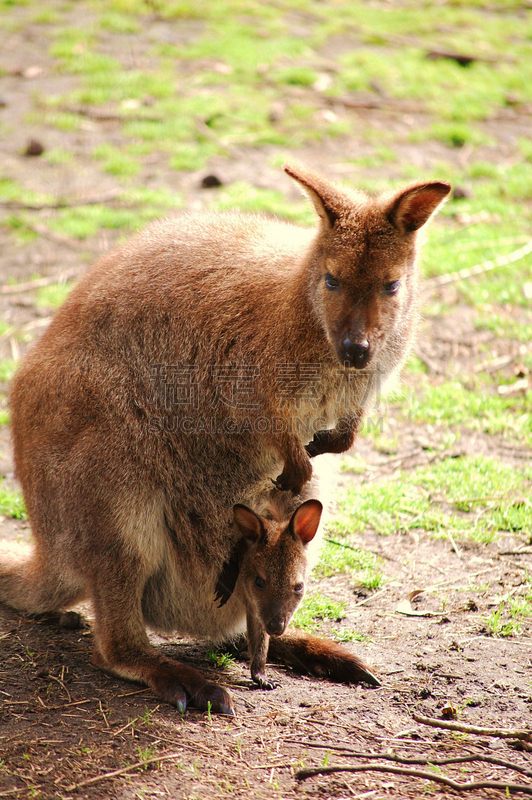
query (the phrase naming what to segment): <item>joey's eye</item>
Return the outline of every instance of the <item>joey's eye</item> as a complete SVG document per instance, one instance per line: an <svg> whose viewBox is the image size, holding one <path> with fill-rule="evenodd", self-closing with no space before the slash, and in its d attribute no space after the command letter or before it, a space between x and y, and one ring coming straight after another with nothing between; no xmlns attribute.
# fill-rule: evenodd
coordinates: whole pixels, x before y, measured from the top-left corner
<svg viewBox="0 0 532 800"><path fill-rule="evenodd" d="M258 576L255 580L255 586L259 589L264 589L265 587L265 582L263 578L259 577Z"/></svg>
<svg viewBox="0 0 532 800"><path fill-rule="evenodd" d="M391 295L396 293L400 287L400 280L396 280L384 284L383 287L384 292Z"/></svg>
<svg viewBox="0 0 532 800"><path fill-rule="evenodd" d="M302 593L304 588L304 584L302 582L295 584L294 591L296 594L300 594Z"/></svg>
<svg viewBox="0 0 532 800"><path fill-rule="evenodd" d="M331 290L339 288L341 282L330 273L328 271L325 275L325 284L327 288Z"/></svg>

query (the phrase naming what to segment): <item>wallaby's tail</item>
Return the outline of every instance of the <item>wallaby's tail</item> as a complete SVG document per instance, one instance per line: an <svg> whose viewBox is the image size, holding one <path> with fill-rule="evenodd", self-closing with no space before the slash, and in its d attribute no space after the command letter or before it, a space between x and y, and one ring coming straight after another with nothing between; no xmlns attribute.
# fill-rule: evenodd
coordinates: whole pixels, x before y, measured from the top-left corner
<svg viewBox="0 0 532 800"><path fill-rule="evenodd" d="M66 581L60 570L56 569L42 558L37 549L30 553L27 548L12 542L2 542L0 550L0 600L13 608L35 614L59 611L68 608L83 599L85 595L84 589L73 581Z"/></svg>
<svg viewBox="0 0 532 800"><path fill-rule="evenodd" d="M365 665L362 661L337 644L329 640L297 632L290 629L285 634L279 637L271 637L269 645L268 658L280 661L293 668L300 673L308 673L334 681L345 683L354 683L363 681L373 686L380 686L381 682Z"/></svg>

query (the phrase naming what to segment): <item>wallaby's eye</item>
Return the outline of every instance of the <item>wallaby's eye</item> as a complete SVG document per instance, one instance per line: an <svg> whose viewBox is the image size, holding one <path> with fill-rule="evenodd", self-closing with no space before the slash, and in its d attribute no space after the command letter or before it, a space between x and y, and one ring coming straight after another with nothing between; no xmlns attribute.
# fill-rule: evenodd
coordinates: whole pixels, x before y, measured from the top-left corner
<svg viewBox="0 0 532 800"><path fill-rule="evenodd" d="M386 294L390 294L391 295L396 293L400 287L400 282L399 280L395 280L388 283L384 284L383 289Z"/></svg>
<svg viewBox="0 0 532 800"><path fill-rule="evenodd" d="M302 582L295 584L294 591L296 594L300 594L302 593L304 588L304 584Z"/></svg>
<svg viewBox="0 0 532 800"><path fill-rule="evenodd" d="M332 290L336 289L340 287L340 281L331 274L328 271L325 275L325 284L328 289Z"/></svg>
<svg viewBox="0 0 532 800"><path fill-rule="evenodd" d="M259 589L264 589L265 587L265 583L264 579L260 577L256 577L255 582L255 586Z"/></svg>

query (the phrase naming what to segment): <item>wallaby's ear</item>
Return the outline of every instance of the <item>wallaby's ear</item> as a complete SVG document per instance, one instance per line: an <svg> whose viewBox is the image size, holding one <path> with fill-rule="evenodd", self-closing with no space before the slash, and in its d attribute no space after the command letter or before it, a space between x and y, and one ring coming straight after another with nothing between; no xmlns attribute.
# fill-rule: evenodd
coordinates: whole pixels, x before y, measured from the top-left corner
<svg viewBox="0 0 532 800"><path fill-rule="evenodd" d="M303 545L307 545L314 537L318 529L323 509L321 502L317 500L308 500L299 507L294 514L290 522L290 528L294 534L300 539Z"/></svg>
<svg viewBox="0 0 532 800"><path fill-rule="evenodd" d="M450 184L440 182L413 185L401 191L391 202L386 213L389 220L401 233L414 232L427 223L430 218L443 203L451 190Z"/></svg>
<svg viewBox="0 0 532 800"><path fill-rule="evenodd" d="M245 505L237 504L233 508L235 522L245 538L252 542L258 541L264 534L264 527L261 518Z"/></svg>
<svg viewBox="0 0 532 800"><path fill-rule="evenodd" d="M285 172L296 181L311 200L322 222L322 227L326 230L332 228L345 206L345 202L340 191L331 183L321 176L297 163L291 162L284 165Z"/></svg>

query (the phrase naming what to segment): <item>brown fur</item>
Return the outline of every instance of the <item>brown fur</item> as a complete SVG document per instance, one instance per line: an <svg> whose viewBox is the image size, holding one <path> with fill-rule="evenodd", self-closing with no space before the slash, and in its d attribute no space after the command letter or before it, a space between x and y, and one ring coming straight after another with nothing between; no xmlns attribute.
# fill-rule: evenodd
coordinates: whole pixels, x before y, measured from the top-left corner
<svg viewBox="0 0 532 800"><path fill-rule="evenodd" d="M199 707L229 708L230 700L222 688L206 683L200 674L159 654L149 643L144 625L208 636L231 633L231 618L215 622L203 613L207 593L187 590L192 576L198 586L214 586L233 544L232 505L243 502L258 510L267 482L277 477L277 487L299 493L312 474L311 456L348 449L380 381L394 377L409 352L417 318L417 234L443 201L450 188L442 183L418 184L375 198L338 187L312 172L291 164L285 169L310 195L321 221L316 231L239 213L185 215L152 224L123 247L102 259L79 283L15 374L11 398L16 471L21 483L36 544L32 559L0 568L0 600L34 613L58 610L90 597L95 609L95 663L120 675L144 682L183 709L188 694ZM315 371L312 392L301 395L287 387L280 396L279 369L310 365ZM402 282L395 294L389 290L394 280Z"/></svg>
<svg viewBox="0 0 532 800"><path fill-rule="evenodd" d="M289 621L303 598L309 565L309 546L313 543L321 518L322 504L311 498L297 508L290 519L286 518L288 507L280 492L273 490L267 514L274 505L273 517L266 519L239 505L235 506L235 519L245 542L245 552L241 559L237 589L245 598L247 626L247 643L251 664L252 679L262 688L271 689L278 684L265 676L266 657L271 657L293 667L297 672L307 672L333 680L347 683L365 681L377 687L381 683L358 658L332 642L292 630L285 633ZM257 577L261 584L257 588ZM312 549L316 552L317 542Z"/></svg>

